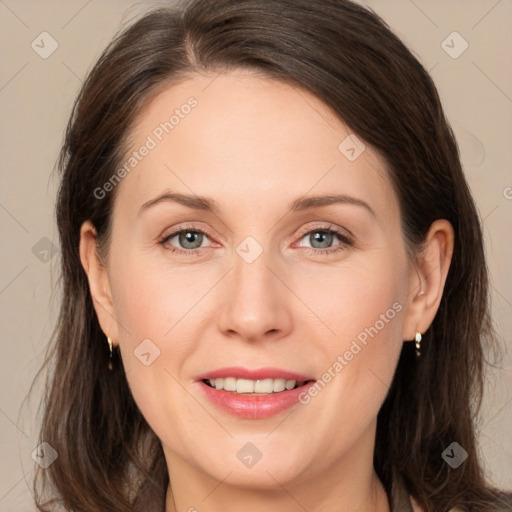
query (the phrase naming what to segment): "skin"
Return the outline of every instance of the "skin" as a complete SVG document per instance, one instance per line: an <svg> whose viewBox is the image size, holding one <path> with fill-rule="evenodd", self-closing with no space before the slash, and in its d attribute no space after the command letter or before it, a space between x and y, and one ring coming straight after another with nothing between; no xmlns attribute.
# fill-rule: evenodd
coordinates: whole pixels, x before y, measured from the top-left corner
<svg viewBox="0 0 512 512"><path fill-rule="evenodd" d="M170 477L166 512L198 510L202 512L261 511L389 511L388 499L372 465L377 415L390 385L403 342L428 329L439 306L453 250L453 228L447 220L437 220L428 232L426 248L415 265L408 258L401 232L398 200L388 180L384 163L369 145L352 163L337 148L350 132L321 101L309 92L244 71L196 76L162 91L145 106L133 127L133 150L140 147L154 128L194 95L199 104L118 184L108 256L101 260L96 252L96 232L89 221L82 226L80 252L101 327L120 349L131 390L140 410L162 442ZM365 328L372 326L396 302L403 308L307 405L298 404L271 418L254 420L237 418L220 410L204 398L194 377L225 366L274 367L310 374L319 379ZM140 213L141 205L167 191L213 197L220 210L215 214L164 201ZM347 194L368 203L376 215L354 204L338 204L292 213L288 205L300 196ZM197 241L198 255L172 253L168 247L191 251L176 236L164 246L158 243L161 236L191 226L209 232ZM148 367L133 355L136 348L147 337L160 349L160 356ZM336 237L319 244L312 236L326 224L353 234L353 246ZM235 248L248 236L252 236L264 250L252 264L240 257ZM236 453L249 441L263 454L259 462L249 469L240 462ZM320 249L341 246L341 251L323 255Z"/></svg>

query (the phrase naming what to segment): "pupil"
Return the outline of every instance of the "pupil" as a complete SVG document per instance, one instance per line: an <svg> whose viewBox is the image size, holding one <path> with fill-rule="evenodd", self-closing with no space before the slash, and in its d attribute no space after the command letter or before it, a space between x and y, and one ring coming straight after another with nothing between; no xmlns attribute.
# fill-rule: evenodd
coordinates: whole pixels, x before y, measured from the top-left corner
<svg viewBox="0 0 512 512"><path fill-rule="evenodd" d="M188 231L181 234L181 238L180 242L184 247L189 248L196 248L200 247L201 244L201 240L199 244L199 245L191 247L190 247L186 244L193 244L194 242L194 238L196 238L196 243L197 241L197 236L201 236L201 234L197 232L192 232Z"/></svg>
<svg viewBox="0 0 512 512"><path fill-rule="evenodd" d="M322 232L316 232L313 237L313 241L322 243L322 238L324 238L324 243L326 238L329 243L332 239L333 235L332 233ZM314 247L315 247L313 243L310 244ZM329 247L330 243L326 246ZM325 247L319 247L322 248L327 248Z"/></svg>

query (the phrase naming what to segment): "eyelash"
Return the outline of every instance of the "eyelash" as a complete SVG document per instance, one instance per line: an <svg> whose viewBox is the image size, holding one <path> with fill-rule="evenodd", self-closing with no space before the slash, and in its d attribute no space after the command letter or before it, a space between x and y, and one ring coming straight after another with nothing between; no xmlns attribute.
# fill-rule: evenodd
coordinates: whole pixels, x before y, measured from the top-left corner
<svg viewBox="0 0 512 512"><path fill-rule="evenodd" d="M343 250L347 247L353 246L354 242L351 237L331 226L320 226L300 233L299 237L299 241L303 239L307 234L318 232L337 235L341 243L331 248L323 249L317 249L310 247L303 247L307 254L313 255L324 254L324 255L336 253ZM175 246L166 246L167 242L175 236L183 232L189 232L200 233L207 236L210 239L211 237L208 232L195 226L191 225L192 226L186 226L163 236L159 239L158 244L162 246L173 253L181 254L185 254L189 256L199 256L200 248L186 250L174 247Z"/></svg>

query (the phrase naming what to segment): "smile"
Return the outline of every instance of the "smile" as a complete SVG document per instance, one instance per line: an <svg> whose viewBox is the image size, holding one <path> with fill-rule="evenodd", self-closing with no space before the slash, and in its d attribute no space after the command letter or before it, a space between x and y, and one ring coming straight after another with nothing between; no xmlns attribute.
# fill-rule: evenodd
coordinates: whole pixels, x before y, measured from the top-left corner
<svg viewBox="0 0 512 512"><path fill-rule="evenodd" d="M226 378L204 379L203 382L216 390L222 390L232 392L239 394L266 394L277 393L302 387L305 383L305 381L288 380L281 378L274 379L270 378L261 380L254 380L231 377Z"/></svg>

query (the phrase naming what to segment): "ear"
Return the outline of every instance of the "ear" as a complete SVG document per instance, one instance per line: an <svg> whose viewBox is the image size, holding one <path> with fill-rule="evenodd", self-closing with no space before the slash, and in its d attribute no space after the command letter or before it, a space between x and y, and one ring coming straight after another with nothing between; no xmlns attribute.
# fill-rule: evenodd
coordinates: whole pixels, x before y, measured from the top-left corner
<svg viewBox="0 0 512 512"><path fill-rule="evenodd" d="M97 248L97 236L96 231L93 225L90 221L85 221L81 227L80 234L80 242L79 249L81 262L88 278L90 291L93 303L100 326L106 337L110 337L115 345L119 337L119 330L115 315L109 278L106 266L99 255Z"/></svg>
<svg viewBox="0 0 512 512"><path fill-rule="evenodd" d="M454 231L450 222L444 219L440 219L433 222L426 237L424 248L418 256L418 261L411 265L410 285L402 332L402 340L413 340L417 332L424 333L428 330L438 310L451 261L454 245Z"/></svg>

